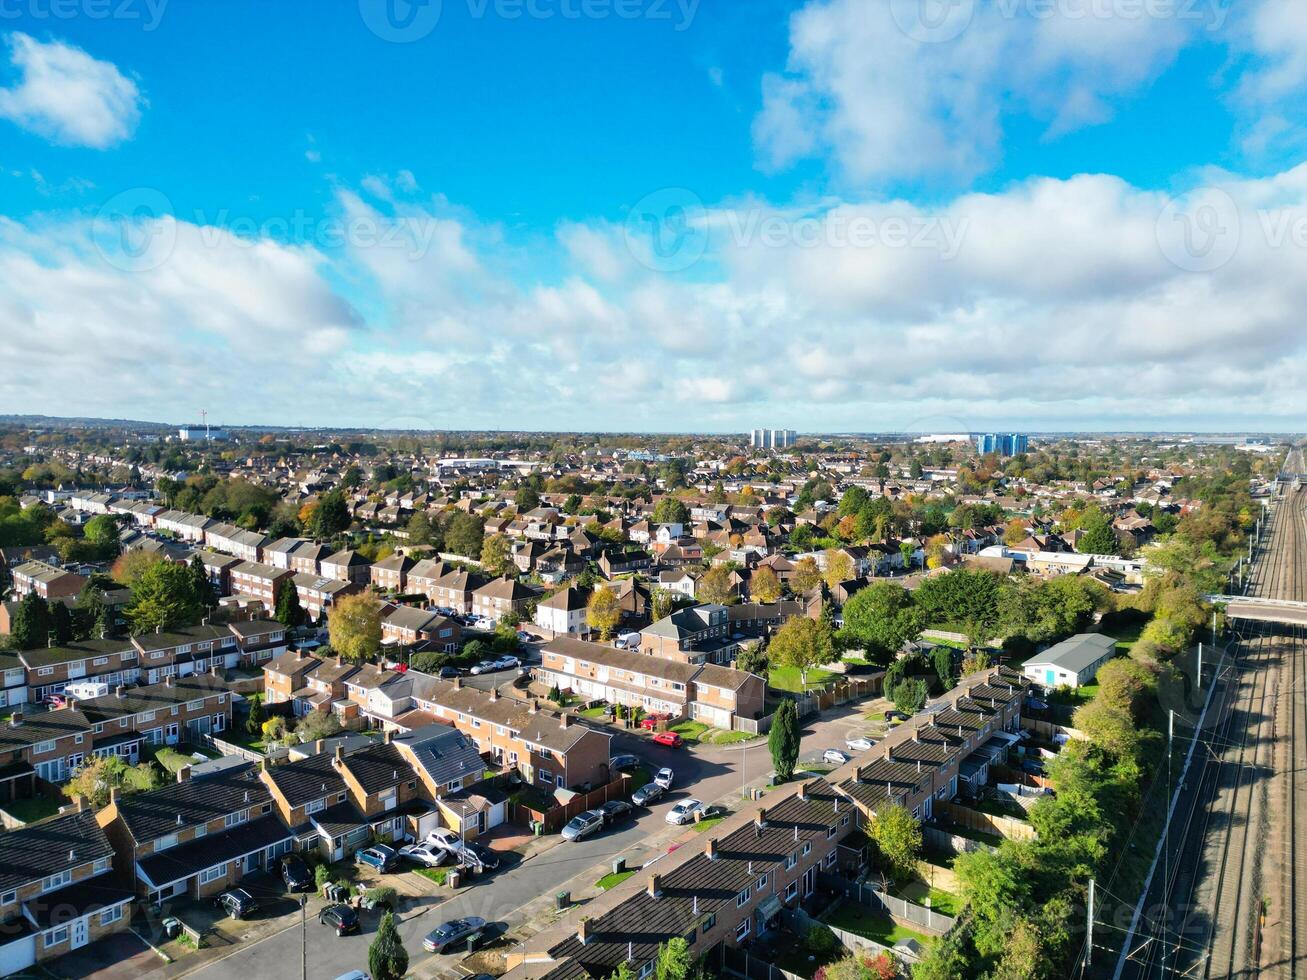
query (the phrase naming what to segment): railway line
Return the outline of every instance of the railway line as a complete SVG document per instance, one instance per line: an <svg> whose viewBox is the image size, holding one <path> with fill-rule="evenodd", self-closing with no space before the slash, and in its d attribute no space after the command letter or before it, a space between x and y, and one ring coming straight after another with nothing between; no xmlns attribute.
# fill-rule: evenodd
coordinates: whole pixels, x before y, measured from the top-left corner
<svg viewBox="0 0 1307 980"><path fill-rule="evenodd" d="M1307 696L1307 651L1302 628L1247 623L1241 626L1230 649L1232 656L1214 694L1206 728L1196 734L1201 761L1190 773L1184 803L1176 811L1162 874L1156 878L1145 905L1144 923L1122 976L1137 978L1200 977L1307 977L1307 839ZM1273 514L1249 583L1249 594L1263 598L1307 600L1307 489L1294 488L1283 495Z"/></svg>

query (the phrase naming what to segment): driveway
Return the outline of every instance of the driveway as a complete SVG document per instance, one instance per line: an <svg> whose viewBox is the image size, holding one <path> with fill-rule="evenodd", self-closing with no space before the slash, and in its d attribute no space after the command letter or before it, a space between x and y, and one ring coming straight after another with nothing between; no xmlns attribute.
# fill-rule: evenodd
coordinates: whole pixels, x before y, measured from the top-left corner
<svg viewBox="0 0 1307 980"><path fill-rule="evenodd" d="M42 965L44 972L57 977L78 978L82 980L131 980L159 967L163 961L133 932L125 931L95 942Z"/></svg>

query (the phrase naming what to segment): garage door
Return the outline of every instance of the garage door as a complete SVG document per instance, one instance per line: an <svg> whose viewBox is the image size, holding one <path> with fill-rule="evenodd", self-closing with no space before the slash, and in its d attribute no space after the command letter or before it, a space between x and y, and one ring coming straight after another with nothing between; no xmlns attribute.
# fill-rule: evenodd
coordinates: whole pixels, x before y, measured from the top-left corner
<svg viewBox="0 0 1307 980"><path fill-rule="evenodd" d="M26 969L34 964L36 960L36 938L34 934L7 944L0 947L0 977Z"/></svg>

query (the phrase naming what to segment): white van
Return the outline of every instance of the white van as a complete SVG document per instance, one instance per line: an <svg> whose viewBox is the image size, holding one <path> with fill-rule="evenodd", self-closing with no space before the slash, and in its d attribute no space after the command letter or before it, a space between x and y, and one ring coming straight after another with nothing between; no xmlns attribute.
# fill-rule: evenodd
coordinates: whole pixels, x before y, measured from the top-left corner
<svg viewBox="0 0 1307 980"><path fill-rule="evenodd" d="M80 701L107 696L110 692L109 684L93 682L77 682L67 685L63 693L66 697L73 698Z"/></svg>
<svg viewBox="0 0 1307 980"><path fill-rule="evenodd" d="M640 647L641 635L639 632L629 632L620 635L617 639L615 644L617 648L628 650L636 650Z"/></svg>

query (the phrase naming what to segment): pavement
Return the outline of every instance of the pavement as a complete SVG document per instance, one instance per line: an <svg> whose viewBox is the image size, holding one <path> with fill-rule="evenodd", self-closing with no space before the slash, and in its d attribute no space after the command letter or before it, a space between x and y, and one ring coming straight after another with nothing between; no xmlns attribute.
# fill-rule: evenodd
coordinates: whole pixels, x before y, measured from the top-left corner
<svg viewBox="0 0 1307 980"><path fill-rule="evenodd" d="M699 836L691 828L668 825L664 816L675 803L690 798L738 810L749 787L764 784L773 769L765 739L733 746L708 746L673 749L653 744L646 735L622 732L613 739L613 753L637 753L652 770L668 765L677 773L674 789L626 825L571 844L556 835L534 838L507 827L490 840L496 850L509 850L500 869L475 879L459 890L441 889L408 871L385 876L388 884L412 875L424 894L401 898L399 932L410 957L410 975L423 978L458 975L461 955L431 956L420 945L425 934L449 919L473 916L485 918L503 948L520 942L552 923L561 913L554 908L556 893L569 890L574 903L586 902L599 893L594 883L610 870L614 857L625 857L628 867L636 868ZM333 978L354 969L366 969L367 950L379 922L380 914L363 911L361 934L339 938L317 922L317 910L325 903L315 896L311 898L303 930L295 914L242 924L242 941L219 949L190 953L152 971L170 979L194 975L205 980L240 980L297 973L303 955L308 977ZM863 716L878 706L869 702L830 711L820 718L809 719L803 730L801 761L818 760L826 748L845 749L844 739L870 730ZM264 887L279 890L280 882L269 877Z"/></svg>

